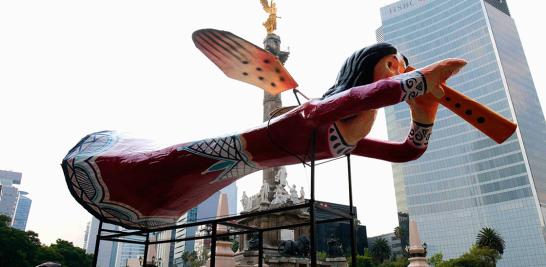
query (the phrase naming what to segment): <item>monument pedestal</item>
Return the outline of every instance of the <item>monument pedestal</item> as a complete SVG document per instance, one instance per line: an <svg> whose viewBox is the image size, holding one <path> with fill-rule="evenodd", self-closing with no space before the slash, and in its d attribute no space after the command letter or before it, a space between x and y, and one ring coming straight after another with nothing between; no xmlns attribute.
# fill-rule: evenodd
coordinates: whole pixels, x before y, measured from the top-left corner
<svg viewBox="0 0 546 267"><path fill-rule="evenodd" d="M280 213L264 215L258 217L246 218L238 221L238 224L259 228L268 228L283 225L296 224L309 221L309 214L300 210L291 210ZM263 233L263 248L264 256L280 256L278 252L278 246L281 240L281 230L275 230L271 231L267 231ZM309 226L294 228L293 237L295 241L301 236L309 236ZM248 239L247 235L240 235L239 239L240 250L246 252L248 249ZM255 251L257 256L258 249L253 250Z"/></svg>
<svg viewBox="0 0 546 267"><path fill-rule="evenodd" d="M347 261L345 257L338 257L334 258L326 258L325 261L326 262L328 266L335 267L348 267L348 265Z"/></svg>
<svg viewBox="0 0 546 267"><path fill-rule="evenodd" d="M215 265L219 267L235 267L236 265L234 257L234 253L231 248L232 243L229 241L217 241L216 244L216 254L215 261L216 261ZM210 258L207 262L206 267L210 267Z"/></svg>
<svg viewBox="0 0 546 267"><path fill-rule="evenodd" d="M410 230L409 236L410 240L410 246L408 250L410 257L409 259L410 263L407 267L430 267L426 260L427 249L422 244L420 238L416 222L414 220L410 220L409 230Z"/></svg>
<svg viewBox="0 0 546 267"><path fill-rule="evenodd" d="M410 263L408 266L409 267L429 267L431 266L427 264L426 259L425 257L412 257L408 259Z"/></svg>

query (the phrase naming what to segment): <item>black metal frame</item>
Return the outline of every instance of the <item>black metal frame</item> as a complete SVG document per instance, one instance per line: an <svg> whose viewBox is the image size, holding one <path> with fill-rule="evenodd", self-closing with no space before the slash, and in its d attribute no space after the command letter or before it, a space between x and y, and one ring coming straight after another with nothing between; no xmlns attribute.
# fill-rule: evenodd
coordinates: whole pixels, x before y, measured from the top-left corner
<svg viewBox="0 0 546 267"><path fill-rule="evenodd" d="M311 171L311 197L306 203L285 207L260 211L222 218L218 218L207 220L151 229L118 231L102 229L103 222L99 220L99 228L97 234L92 267L96 267L100 244L101 240L139 244L143 244L145 248L145 252L143 258L143 266L146 266L148 250L148 245L153 244L168 243L204 239L211 238L211 251L210 266L215 267L216 243L219 237L252 233L258 233L259 245L258 266L263 267L263 233L269 231L306 226L310 226L310 247L311 267L317 267L317 247L315 233L317 224L345 221L349 221L351 230L351 256L352 266L356 266L356 217L353 211L352 184L350 155L346 155L347 161L349 200L349 214L344 214L341 212L327 209L316 205L315 194L315 160L316 138L316 131L314 131L311 137L312 144L311 145L310 161ZM303 208L308 208L310 217L309 222L263 228L259 228L236 224L234 221L245 218L257 217L292 210L302 209ZM149 237L150 233L206 225L212 225L212 230L210 234L192 237L177 239L149 241ZM315 210L318 208L341 217L337 218L316 221ZM217 225L221 225L239 228L244 230L218 234L216 231ZM127 240L122 238L130 236L142 236L146 237L145 241Z"/></svg>

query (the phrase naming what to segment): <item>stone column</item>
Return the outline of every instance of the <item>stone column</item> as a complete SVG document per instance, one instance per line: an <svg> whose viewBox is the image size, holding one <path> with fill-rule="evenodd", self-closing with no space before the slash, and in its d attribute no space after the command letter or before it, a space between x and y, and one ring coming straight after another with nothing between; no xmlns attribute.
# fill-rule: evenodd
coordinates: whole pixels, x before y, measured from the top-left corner
<svg viewBox="0 0 546 267"><path fill-rule="evenodd" d="M410 231L409 236L410 240L410 244L409 251L410 257L409 259L410 263L407 267L430 267L426 261L426 250L423 246L418 231L416 222L411 219L409 229Z"/></svg>
<svg viewBox="0 0 546 267"><path fill-rule="evenodd" d="M280 48L281 41L279 36L273 33L269 33L264 40L264 49L278 57L280 61L284 64L288 58L289 52L281 51ZM269 121L271 113L282 106L282 100L280 94L274 96L265 91L264 90L263 107L263 121ZM274 190L278 184L275 180L275 177L280 169L285 167L277 167L263 170L263 183L268 183L270 191L268 197L268 201L271 202L274 194Z"/></svg>

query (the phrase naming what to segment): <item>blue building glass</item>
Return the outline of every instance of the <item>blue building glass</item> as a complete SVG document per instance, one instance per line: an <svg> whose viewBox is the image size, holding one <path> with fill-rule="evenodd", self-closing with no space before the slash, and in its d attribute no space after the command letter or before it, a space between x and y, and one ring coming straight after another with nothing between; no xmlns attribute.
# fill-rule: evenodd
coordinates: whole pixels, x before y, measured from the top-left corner
<svg viewBox="0 0 546 267"><path fill-rule="evenodd" d="M378 40L392 43L409 58L410 64L416 67L422 67L442 59L453 57L464 58L469 62L461 73L449 80L449 85L519 124L516 133L502 144L497 144L445 108L440 107L427 152L419 160L402 164L392 164L398 210L409 213L410 218L417 221L422 238L428 245L430 255L440 251L448 258L458 257L468 250L480 229L484 227L493 227L502 235L506 242L505 254L497 266L546 266L546 245L544 235L544 215L546 204L546 124L518 34L505 1L491 0L404 0L381 8L382 25L377 31ZM386 109L388 133L391 140L403 140L409 131L410 117L408 106L404 103Z"/></svg>
<svg viewBox="0 0 546 267"><path fill-rule="evenodd" d="M28 194L27 192L19 191L19 196L15 213L13 220L12 227L24 231L26 230L26 226L31 206L32 202L32 200L25 195L29 195Z"/></svg>
<svg viewBox="0 0 546 267"><path fill-rule="evenodd" d="M236 183L233 183L228 186L215 193L196 207L192 208L181 217L178 221L180 224L205 220L214 219L216 216L220 194L223 193L227 194L228 202L228 207L230 215L235 215L237 212L237 190ZM182 254L186 251L190 252L195 250L195 241L193 240L188 241L176 242L174 250L174 266L184 266L182 258ZM198 228L194 226L185 228L177 229L175 234L177 239L189 237L194 237L198 235Z"/></svg>

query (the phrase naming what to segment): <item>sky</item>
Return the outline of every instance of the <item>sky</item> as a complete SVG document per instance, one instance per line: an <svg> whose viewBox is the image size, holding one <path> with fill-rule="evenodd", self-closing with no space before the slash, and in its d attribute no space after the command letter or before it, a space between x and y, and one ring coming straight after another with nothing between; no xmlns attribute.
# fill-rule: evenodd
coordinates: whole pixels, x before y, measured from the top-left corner
<svg viewBox="0 0 546 267"><path fill-rule="evenodd" d="M70 196L60 165L62 158L86 134L103 130L115 130L154 140L159 144L170 145L237 132L259 125L262 117L262 90L228 78L192 44L191 33L202 28L214 28L229 31L259 46L266 34L262 24L267 17L258 0L214 1L210 0L188 1L98 0L93 1L59 0L0 1L0 169L23 172L21 189L28 192L33 201L26 230L37 231L42 243L49 244L60 238L82 245L85 227L91 216ZM282 49L291 51L286 67L299 84L299 90L311 97L318 97L333 84L341 64L352 52L375 42L375 31L380 25L379 8L396 1L345 0L339 1L277 0L278 18L277 34L282 38ZM353 191L359 219L367 228L369 236L387 233L397 225L396 206L391 167L387 162L353 157ZM546 71L542 28L546 3L542 1L514 0L508 2L512 17L516 22L542 106L546 106ZM317 166L316 192L318 200L348 204L345 160ZM288 182L309 191L309 169L298 165L288 167ZM239 199L244 190L249 196L258 192L261 184L261 172L237 180ZM381 110L370 136L387 139L384 114ZM281 96L285 106L297 103L289 91Z"/></svg>

